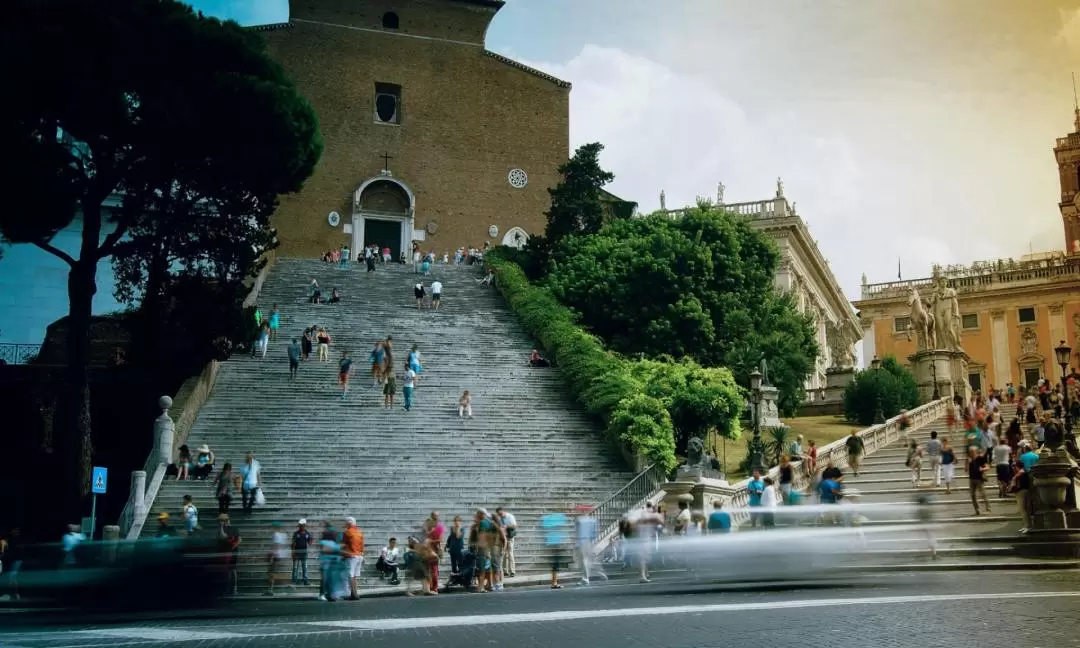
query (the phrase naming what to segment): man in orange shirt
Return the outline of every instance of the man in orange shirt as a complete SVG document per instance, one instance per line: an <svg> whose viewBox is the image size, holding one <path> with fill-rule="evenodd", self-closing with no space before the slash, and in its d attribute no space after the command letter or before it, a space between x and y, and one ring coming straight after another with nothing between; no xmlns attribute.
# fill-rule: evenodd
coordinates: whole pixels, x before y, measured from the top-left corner
<svg viewBox="0 0 1080 648"><path fill-rule="evenodd" d="M355 518L349 517L346 521L346 528L343 535L342 553L344 554L348 570L350 586L350 595L349 600L358 600L357 580L361 575L364 553L364 536L357 526Z"/></svg>

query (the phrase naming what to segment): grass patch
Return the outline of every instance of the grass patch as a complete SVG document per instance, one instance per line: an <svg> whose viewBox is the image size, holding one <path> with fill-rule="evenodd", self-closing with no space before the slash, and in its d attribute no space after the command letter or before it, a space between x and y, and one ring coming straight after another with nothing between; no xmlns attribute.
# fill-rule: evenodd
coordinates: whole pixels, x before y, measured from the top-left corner
<svg viewBox="0 0 1080 648"><path fill-rule="evenodd" d="M791 439L800 434L804 435L804 447L807 447L810 440L814 440L819 448L849 435L853 431L863 430L865 426L851 423L845 420L843 416L833 415L791 418L783 421L792 430ZM739 467L747 455L745 439L740 439L736 441L726 440L716 435L710 435L706 447L712 452L715 448L715 454L721 463L729 481L736 481L747 476ZM743 432L744 437L752 436L752 428L748 427ZM766 443L768 438L766 433Z"/></svg>

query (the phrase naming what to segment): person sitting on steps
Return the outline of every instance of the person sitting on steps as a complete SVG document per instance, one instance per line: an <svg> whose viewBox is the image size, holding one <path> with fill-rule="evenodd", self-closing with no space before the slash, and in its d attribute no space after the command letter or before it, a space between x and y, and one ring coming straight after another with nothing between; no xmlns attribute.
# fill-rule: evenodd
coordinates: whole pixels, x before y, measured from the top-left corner
<svg viewBox="0 0 1080 648"><path fill-rule="evenodd" d="M550 367L551 363L546 359L535 349L533 349L530 354L528 364L533 367Z"/></svg>

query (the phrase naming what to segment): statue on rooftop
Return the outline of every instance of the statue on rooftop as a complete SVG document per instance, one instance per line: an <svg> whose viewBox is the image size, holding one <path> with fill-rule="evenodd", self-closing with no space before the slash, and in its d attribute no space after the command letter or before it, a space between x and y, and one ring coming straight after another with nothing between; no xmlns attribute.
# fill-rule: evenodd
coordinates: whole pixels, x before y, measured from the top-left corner
<svg viewBox="0 0 1080 648"><path fill-rule="evenodd" d="M780 198L784 196L784 187L782 179L778 175L776 185L776 197Z"/></svg>

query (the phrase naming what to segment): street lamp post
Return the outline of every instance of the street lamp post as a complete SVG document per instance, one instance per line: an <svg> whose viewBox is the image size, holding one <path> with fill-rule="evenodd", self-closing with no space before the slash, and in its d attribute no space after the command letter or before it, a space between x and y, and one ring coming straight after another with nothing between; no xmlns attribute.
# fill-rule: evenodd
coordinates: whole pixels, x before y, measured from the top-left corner
<svg viewBox="0 0 1080 648"><path fill-rule="evenodd" d="M880 424L886 422L884 414L880 394L876 398L874 424ZM876 371L881 369L881 361L876 355L871 362L871 369Z"/></svg>
<svg viewBox="0 0 1080 648"><path fill-rule="evenodd" d="M756 369L750 375L751 396L753 404L753 436L750 449L751 453L750 469L764 472L765 468L765 457L764 446L761 436L761 422L762 384L762 373Z"/></svg>
<svg viewBox="0 0 1080 648"><path fill-rule="evenodd" d="M1054 350L1057 362L1061 368L1061 379L1063 410L1063 418L1065 430L1067 434L1071 435L1072 429L1072 425L1068 386L1067 381L1067 370L1070 362L1071 354L1071 349L1063 339Z"/></svg>

